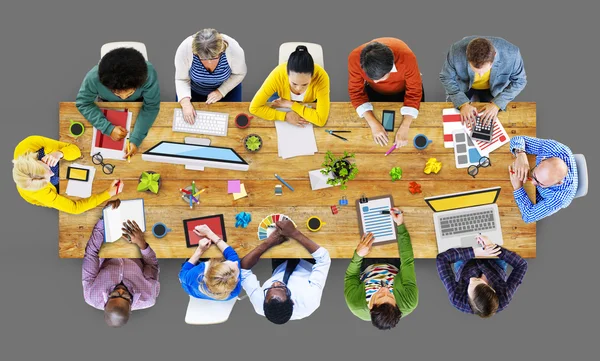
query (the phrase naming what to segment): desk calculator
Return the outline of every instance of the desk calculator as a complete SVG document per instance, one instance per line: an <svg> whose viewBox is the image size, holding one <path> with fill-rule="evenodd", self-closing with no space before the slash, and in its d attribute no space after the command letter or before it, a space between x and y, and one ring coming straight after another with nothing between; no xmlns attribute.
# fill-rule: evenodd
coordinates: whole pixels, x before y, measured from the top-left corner
<svg viewBox="0 0 600 361"><path fill-rule="evenodd" d="M486 142L490 142L492 140L492 136L494 127L494 119L484 126L480 116L476 116L476 122L471 135L471 138L474 139Z"/></svg>

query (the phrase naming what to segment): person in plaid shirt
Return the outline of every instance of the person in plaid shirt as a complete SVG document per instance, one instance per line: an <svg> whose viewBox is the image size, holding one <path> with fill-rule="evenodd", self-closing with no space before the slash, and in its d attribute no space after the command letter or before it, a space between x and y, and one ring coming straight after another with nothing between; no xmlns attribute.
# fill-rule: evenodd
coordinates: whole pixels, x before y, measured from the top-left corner
<svg viewBox="0 0 600 361"><path fill-rule="evenodd" d="M159 267L155 252L151 248L146 242L143 233L135 221L128 221L123 224L124 237L139 247L142 255L142 259L116 258L99 258L98 255L104 239L104 222L102 218L95 225L85 250L82 268L82 276L83 290L85 302L93 307L104 311L104 317L107 324L112 327L121 327L128 321L131 311L150 307L154 305L160 290L160 285L158 279ZM116 209L121 204L119 199L106 203Z"/></svg>
<svg viewBox="0 0 600 361"><path fill-rule="evenodd" d="M478 242L482 247L453 248L439 254L436 261L438 273L448 293L449 300L453 306L464 313L475 314L483 318L488 318L501 311L507 307L524 277L527 270L527 261L515 253L492 243L486 236L478 236ZM512 265L513 269L509 277L506 272L506 264ZM498 259L479 259L482 257L498 257Z"/></svg>

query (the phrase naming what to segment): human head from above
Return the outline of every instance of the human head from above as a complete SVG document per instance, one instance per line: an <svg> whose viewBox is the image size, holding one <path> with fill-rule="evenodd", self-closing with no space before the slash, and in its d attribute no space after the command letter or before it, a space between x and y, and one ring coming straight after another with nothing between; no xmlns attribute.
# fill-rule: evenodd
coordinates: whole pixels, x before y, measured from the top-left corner
<svg viewBox="0 0 600 361"><path fill-rule="evenodd" d="M372 324L377 328L381 330L389 330L395 327L400 320L402 314L396 302L394 294L392 293L392 289L386 286L382 285L371 297L369 304L369 306Z"/></svg>
<svg viewBox="0 0 600 361"><path fill-rule="evenodd" d="M266 318L273 323L278 324L284 324L289 321L292 315L294 302L291 299L291 292L283 282L276 281L268 288L264 290L265 295L263 309Z"/></svg>
<svg viewBox="0 0 600 361"><path fill-rule="evenodd" d="M210 62L217 61L221 55L226 49L228 45L226 41L224 41L222 35L214 29L210 28L206 28L199 31L193 35L192 46L193 54L197 56L201 60L209 61Z"/></svg>
<svg viewBox="0 0 600 361"><path fill-rule="evenodd" d="M228 261L223 258L213 258L208 262L206 271L199 283L199 291L218 300L224 300L228 298L233 290L235 289L238 283L240 272L237 262L232 261Z"/></svg>
<svg viewBox="0 0 600 361"><path fill-rule="evenodd" d="M109 52L102 57L98 66L98 74L100 82L117 96L122 99L128 98L139 88L143 86L147 79L148 75L148 68L144 56L138 51L132 48L118 48Z"/></svg>
<svg viewBox="0 0 600 361"><path fill-rule="evenodd" d="M366 75L376 83L384 81L388 79L394 65L394 56L392 50L387 46L378 42L371 42L362 49L360 56L360 65Z"/></svg>
<svg viewBox="0 0 600 361"><path fill-rule="evenodd" d="M296 94L301 94L305 92L311 82L315 67L313 58L308 51L307 47L303 45L299 45L290 55L287 62L287 72L291 91Z"/></svg>
<svg viewBox="0 0 600 361"><path fill-rule="evenodd" d="M121 283L116 286L112 292L108 295L108 299L105 305L104 312L104 318L107 324L112 327L120 327L126 324L129 318L131 311L131 307L133 300L133 296L125 286Z"/></svg>
<svg viewBox="0 0 600 361"><path fill-rule="evenodd" d="M44 187L49 183L51 178L54 174L49 165L39 160L38 159L37 153L29 152L20 156L15 160L13 160L13 179L17 186L22 189L32 191L38 190Z"/></svg>
<svg viewBox="0 0 600 361"><path fill-rule="evenodd" d="M468 43L466 52L467 56L467 59L472 70L481 76L491 69L496 53L495 49L490 40L483 38L475 38Z"/></svg>
<svg viewBox="0 0 600 361"><path fill-rule="evenodd" d="M530 170L530 176L532 184L545 188L561 184L568 173L568 167L564 161L559 158L553 157L542 160L537 166Z"/></svg>
<svg viewBox="0 0 600 361"><path fill-rule="evenodd" d="M499 305L499 299L495 291L487 282L485 278L471 277L469 283L467 291L468 293L468 301L474 313L482 318L488 318L492 316L497 312Z"/></svg>

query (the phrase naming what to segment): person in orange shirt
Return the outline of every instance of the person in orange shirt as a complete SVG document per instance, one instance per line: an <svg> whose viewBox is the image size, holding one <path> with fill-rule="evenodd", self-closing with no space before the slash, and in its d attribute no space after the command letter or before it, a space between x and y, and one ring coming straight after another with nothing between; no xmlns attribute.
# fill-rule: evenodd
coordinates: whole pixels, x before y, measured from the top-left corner
<svg viewBox="0 0 600 361"><path fill-rule="evenodd" d="M350 54L348 61L348 89L351 102L360 117L365 119L371 129L374 141L381 146L388 143L388 136L384 128L373 112L373 107L370 102L405 102L400 110L402 121L396 133L394 144L398 147L405 146L408 142L408 133L412 121L418 117L420 102L424 101L424 94L421 77L416 57L410 48L401 40L394 38L379 38L355 48Z"/></svg>

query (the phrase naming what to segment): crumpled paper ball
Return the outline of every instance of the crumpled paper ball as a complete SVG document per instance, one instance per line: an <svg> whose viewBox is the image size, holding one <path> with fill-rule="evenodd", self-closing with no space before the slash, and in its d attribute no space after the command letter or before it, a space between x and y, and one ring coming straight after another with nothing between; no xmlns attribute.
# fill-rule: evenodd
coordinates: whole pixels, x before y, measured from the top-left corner
<svg viewBox="0 0 600 361"><path fill-rule="evenodd" d="M391 176L392 180L393 181L400 180L402 177L402 169L399 167L394 167L390 170L389 175Z"/></svg>
<svg viewBox="0 0 600 361"><path fill-rule="evenodd" d="M424 173L427 174L434 173L436 174L441 170L442 166L442 162L436 160L438 159L435 158L430 158L427 162L424 169Z"/></svg>

